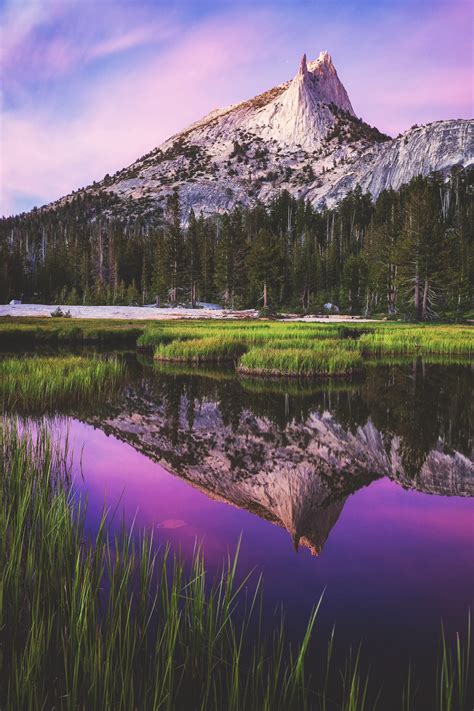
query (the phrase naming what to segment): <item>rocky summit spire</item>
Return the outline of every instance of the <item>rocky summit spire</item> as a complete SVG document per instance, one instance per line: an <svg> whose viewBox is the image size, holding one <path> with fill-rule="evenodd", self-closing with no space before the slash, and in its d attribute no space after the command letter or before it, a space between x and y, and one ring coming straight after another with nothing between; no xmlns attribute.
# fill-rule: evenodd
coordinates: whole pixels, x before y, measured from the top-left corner
<svg viewBox="0 0 474 711"><path fill-rule="evenodd" d="M307 66L308 72L316 79L318 86L318 96L320 101L328 104L332 103L350 114L355 115L354 111L345 88L339 78L331 56L327 50L320 52L318 58L308 63Z"/></svg>
<svg viewBox="0 0 474 711"><path fill-rule="evenodd" d="M300 75L306 75L307 71L307 61L306 54L303 54L300 64Z"/></svg>
<svg viewBox="0 0 474 711"><path fill-rule="evenodd" d="M297 74L275 101L270 103L251 119L253 129L258 128L260 134L270 131L273 136L283 143L308 150L317 150L336 122L334 105L352 114L354 113L346 92L338 77L329 52L322 52L317 59L308 64L306 54L302 56Z"/></svg>
<svg viewBox="0 0 474 711"><path fill-rule="evenodd" d="M314 62L315 64L317 63L331 65L333 66L332 58L328 50L325 50L321 51L318 57Z"/></svg>

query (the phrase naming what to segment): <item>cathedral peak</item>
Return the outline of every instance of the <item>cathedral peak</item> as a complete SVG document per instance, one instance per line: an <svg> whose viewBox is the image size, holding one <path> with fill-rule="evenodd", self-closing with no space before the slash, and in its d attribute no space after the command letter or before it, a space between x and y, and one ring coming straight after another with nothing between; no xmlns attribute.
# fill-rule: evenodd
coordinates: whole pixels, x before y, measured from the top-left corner
<svg viewBox="0 0 474 711"><path fill-rule="evenodd" d="M123 211L142 209L140 200L151 210L162 209L169 195L179 192L183 218L187 219L191 209L208 215L229 210L237 205L250 206L259 200L265 204L284 190L321 208L334 206L357 186L376 197L386 188L397 189L416 175L448 170L455 165L471 165L474 160L472 151L474 122L463 120L442 121L405 133L401 139L392 139L357 118L346 90L336 71L333 56L325 49L309 60L306 53L294 58L294 76L254 97L211 112L114 175L81 191L90 194L104 189L123 203Z"/></svg>

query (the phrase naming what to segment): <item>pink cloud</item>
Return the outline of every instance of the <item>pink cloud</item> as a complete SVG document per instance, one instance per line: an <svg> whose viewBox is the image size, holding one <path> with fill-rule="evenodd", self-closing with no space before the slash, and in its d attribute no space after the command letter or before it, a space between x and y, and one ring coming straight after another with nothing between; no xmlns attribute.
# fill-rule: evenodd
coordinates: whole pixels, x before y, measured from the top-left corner
<svg viewBox="0 0 474 711"><path fill-rule="evenodd" d="M15 83L30 82L36 79L51 79L85 65L93 60L102 59L131 49L159 43L173 34L175 23L174 15L171 11L157 19L139 8L123 3L103 3L99 6L93 3L74 1L62 2L46 0L42 3L25 3L24 8L19 9L12 5L3 13L2 19L4 40L0 58L4 79L13 87Z"/></svg>
<svg viewBox="0 0 474 711"><path fill-rule="evenodd" d="M358 113L381 129L395 134L408 128L415 122L419 124L444 118L469 118L474 114L473 99L473 84L472 35L473 10L472 3L454 0L447 5L434 6L427 19L420 23L414 22L409 10L407 14L393 11L392 18L384 17L379 26L371 26L353 48L353 61L348 71L348 79L352 87L350 93ZM387 27L391 33L387 37Z"/></svg>
<svg viewBox="0 0 474 711"><path fill-rule="evenodd" d="M89 52L89 57L94 58L105 57L114 54L136 47L142 46L156 41L164 36L163 28L161 26L159 33L157 27L154 25L144 27L134 28L129 31L97 43Z"/></svg>
<svg viewBox="0 0 474 711"><path fill-rule="evenodd" d="M74 118L55 116L51 111L35 112L28 104L20 111L4 112L3 121L2 201L0 210L7 215L14 203L14 195L19 192L37 194L39 188L46 201L60 196L122 167L220 104L230 103L236 98L246 98L245 90L240 90L256 58L265 56L260 47L262 35L257 28L249 28L245 21L237 19L232 23L211 21L182 36L180 42L154 60L111 76L88 91L81 100L81 111ZM243 36L246 41L246 54L240 52ZM69 61L66 52L61 61ZM58 64L62 52L58 47Z"/></svg>

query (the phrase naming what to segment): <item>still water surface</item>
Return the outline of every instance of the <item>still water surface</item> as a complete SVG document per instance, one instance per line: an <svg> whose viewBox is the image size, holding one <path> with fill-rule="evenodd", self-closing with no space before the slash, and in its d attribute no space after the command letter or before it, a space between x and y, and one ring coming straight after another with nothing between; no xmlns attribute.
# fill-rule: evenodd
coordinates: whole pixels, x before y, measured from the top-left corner
<svg viewBox="0 0 474 711"><path fill-rule="evenodd" d="M428 366L419 361L398 366L370 368L365 378L355 382L242 382L230 371L171 370L128 356L127 379L121 392L99 412L69 413L55 422L62 431L67 427L74 452L75 488L88 496L87 529L93 534L105 505L116 512L112 526L118 530L123 519L137 530L152 530L157 546L169 542L189 559L197 541L201 541L210 573L219 571L224 555L234 551L241 535L240 567L243 574L252 568L263 573L267 618L283 604L290 637L300 637L313 606L324 592L318 627L324 637L336 622L336 640L341 649L363 642L364 657L375 677L398 693L410 660L425 693L428 688L427 669L435 663L442 619L450 636L466 627L467 612L474 602L474 539L473 372L469 366Z"/></svg>

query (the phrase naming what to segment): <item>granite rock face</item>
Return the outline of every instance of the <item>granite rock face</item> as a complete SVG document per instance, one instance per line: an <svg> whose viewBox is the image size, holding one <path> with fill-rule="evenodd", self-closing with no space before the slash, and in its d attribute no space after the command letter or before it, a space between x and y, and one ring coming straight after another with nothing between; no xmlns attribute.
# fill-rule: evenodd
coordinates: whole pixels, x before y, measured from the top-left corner
<svg viewBox="0 0 474 711"><path fill-rule="evenodd" d="M359 186L375 198L385 188L398 188L418 174L425 175L433 171L449 172L453 166L468 166L474 162L474 122L470 120L448 120L410 129L396 139L385 136L356 117L352 104L328 52L322 52L317 59L307 62L305 54L294 78L249 100L214 111L166 141L128 167L84 190L89 193L104 189L123 199L145 199L151 206L162 207L168 195L177 190L180 194L183 218L186 222L190 209L207 215L228 210L238 205L251 206L258 200L267 202L286 189L294 196L310 200L317 207L334 206L351 190Z"/></svg>

